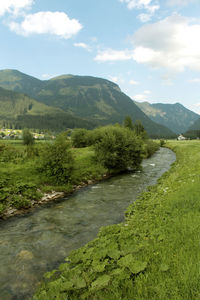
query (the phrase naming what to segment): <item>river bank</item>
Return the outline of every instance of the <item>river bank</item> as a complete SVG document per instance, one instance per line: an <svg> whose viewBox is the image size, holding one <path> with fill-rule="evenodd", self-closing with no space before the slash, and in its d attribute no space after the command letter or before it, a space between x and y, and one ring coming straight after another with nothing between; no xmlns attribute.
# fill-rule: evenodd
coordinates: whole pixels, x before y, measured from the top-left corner
<svg viewBox="0 0 200 300"><path fill-rule="evenodd" d="M67 259L67 263L62 264L56 271L46 274L46 281L34 297L34 300L51 298L55 297L69 299L121 299L197 299L200 294L199 282L200 278L199 268L200 254L199 250L200 206L199 202L200 186L200 141L190 141L180 142L174 141L166 144L176 152L177 159L169 171L162 176L157 185L151 187L139 197L135 203L130 205L126 213L126 221L120 224L101 228L96 239L85 246L72 252Z"/></svg>
<svg viewBox="0 0 200 300"><path fill-rule="evenodd" d="M5 220L9 219L11 217L19 216L24 215L31 212L36 208L45 205L49 203L63 198L71 195L76 191L89 185L94 184L102 180L104 180L111 177L111 175L109 174L102 174L102 177L97 179L89 180L86 182L82 182L79 184L74 186L67 192L57 192L53 190L53 191L46 193L44 193L40 199L32 200L31 201L31 206L26 208L21 208L19 209L11 207L8 208L0 214L0 219ZM41 193L40 189L39 192Z"/></svg>
<svg viewBox="0 0 200 300"><path fill-rule="evenodd" d="M93 184L110 176L108 170L93 160L94 150L89 147L78 149L73 149L75 164L71 177L72 177L71 184L56 185L46 182L42 175L36 170L38 162L37 156L24 159L26 149L23 145L16 143L13 145L8 142L9 150L12 151L20 156L16 162L11 160L4 162L0 161L1 167L0 192L0 220L6 220L11 217L23 215L32 211L38 207L67 196L70 195L77 190L88 185ZM40 147L40 144L37 144L34 151L37 153L37 147ZM3 206L1 200L6 197L7 201L3 200ZM13 202L12 197L17 200ZM22 201L24 197L26 201Z"/></svg>
<svg viewBox="0 0 200 300"><path fill-rule="evenodd" d="M46 206L36 208L31 212L23 216L10 218L5 222L0 222L0 260L1 264L0 273L0 294L3 299L29 299L42 279L44 273L58 267L72 250L79 248L96 237L100 227L107 225L118 224L124 220L124 211L138 196L148 186L156 183L157 179L169 168L170 162L174 161L175 157L174 153L168 149L162 148L150 158L142 161L142 170L138 170L137 172L118 175L78 190L66 198L44 205Z"/></svg>

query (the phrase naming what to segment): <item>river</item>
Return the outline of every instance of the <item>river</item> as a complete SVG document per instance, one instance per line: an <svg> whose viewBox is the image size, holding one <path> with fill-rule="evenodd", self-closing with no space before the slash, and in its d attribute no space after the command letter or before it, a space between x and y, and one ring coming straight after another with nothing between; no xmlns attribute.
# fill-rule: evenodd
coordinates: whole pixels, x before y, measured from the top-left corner
<svg viewBox="0 0 200 300"><path fill-rule="evenodd" d="M124 213L129 204L136 200L138 194L145 190L147 186L155 184L157 180L163 173L167 171L176 158L174 154L170 149L162 148L150 158L142 161L142 171L126 174L116 176L109 179L87 187L76 192L72 195L55 203L38 208L24 216L14 217L6 221L0 221L0 300L8 300L29 299L41 280L44 273L58 266L70 252L72 250L80 247L89 241L96 237L98 231L101 226L113 224L122 222L124 218Z"/></svg>

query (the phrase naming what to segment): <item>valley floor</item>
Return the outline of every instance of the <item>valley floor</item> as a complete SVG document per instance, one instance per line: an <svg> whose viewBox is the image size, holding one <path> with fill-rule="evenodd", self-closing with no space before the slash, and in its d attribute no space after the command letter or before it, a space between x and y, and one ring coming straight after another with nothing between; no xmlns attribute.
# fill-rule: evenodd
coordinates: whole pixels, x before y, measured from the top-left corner
<svg viewBox="0 0 200 300"><path fill-rule="evenodd" d="M111 300L128 299L200 299L200 293L200 165L200 141L170 141L166 144L176 153L177 159L169 171L159 180L157 185L150 187L148 191L143 193L137 201L129 207L126 213L126 219L123 223L102 228L96 239L85 246L71 253L64 264L60 265L59 270L45 274L46 280L35 295L33 300L46 299L107 299Z"/></svg>

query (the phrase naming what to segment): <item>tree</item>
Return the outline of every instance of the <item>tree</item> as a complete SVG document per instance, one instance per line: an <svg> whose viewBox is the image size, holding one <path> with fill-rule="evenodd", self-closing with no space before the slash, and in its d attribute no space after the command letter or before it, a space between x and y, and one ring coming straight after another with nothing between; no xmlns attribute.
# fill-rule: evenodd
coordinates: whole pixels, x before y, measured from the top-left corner
<svg viewBox="0 0 200 300"><path fill-rule="evenodd" d="M40 164L38 168L39 171L43 173L46 177L48 181L52 182L55 184L65 184L69 182L74 163L74 161L71 150L71 144L67 138L66 139L66 134L60 134L53 143L48 143L43 146L43 149L40 155Z"/></svg>
<svg viewBox="0 0 200 300"><path fill-rule="evenodd" d="M143 125L141 121L140 120L136 120L136 122L134 124L134 131L138 137L139 136L142 137L144 140L147 136L147 135Z"/></svg>
<svg viewBox="0 0 200 300"><path fill-rule="evenodd" d="M117 126L107 126L101 129L102 138L94 145L94 147L97 161L101 163L105 167L114 172L120 172L126 170L129 166L133 169L137 169L141 163L142 141L134 132L129 130L129 129Z"/></svg>
<svg viewBox="0 0 200 300"><path fill-rule="evenodd" d="M126 116L124 120L124 127L127 128L131 129L132 131L134 128L134 126L132 120L130 116Z"/></svg>
<svg viewBox="0 0 200 300"><path fill-rule="evenodd" d="M22 135L24 145L33 145L34 143L34 138L30 131L28 130L30 129L24 129Z"/></svg>
<svg viewBox="0 0 200 300"><path fill-rule="evenodd" d="M72 145L77 148L85 147L91 144L89 138L89 131L87 129L81 128L77 128L73 130L71 137L72 141Z"/></svg>

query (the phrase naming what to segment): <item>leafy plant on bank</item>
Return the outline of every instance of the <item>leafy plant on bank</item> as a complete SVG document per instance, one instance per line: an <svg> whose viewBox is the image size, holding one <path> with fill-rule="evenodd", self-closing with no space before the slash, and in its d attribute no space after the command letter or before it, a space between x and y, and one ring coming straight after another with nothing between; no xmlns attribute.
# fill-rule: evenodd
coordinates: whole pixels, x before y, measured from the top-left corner
<svg viewBox="0 0 200 300"><path fill-rule="evenodd" d="M41 150L40 160L38 170L40 172L45 176L47 182L52 182L55 184L61 184L66 183L66 184L70 181L71 173L73 169L74 165L74 160L71 149L71 144L69 140L67 138L65 134L60 134L53 143L46 143Z"/></svg>
<svg viewBox="0 0 200 300"><path fill-rule="evenodd" d="M147 158L151 157L160 147L159 143L152 141L154 140L146 139L144 145L144 157Z"/></svg>
<svg viewBox="0 0 200 300"><path fill-rule="evenodd" d="M40 199L41 195L41 194L38 190L36 185L34 184L29 183L17 180L14 185L6 178L2 178L0 181L0 197L1 213L6 207L10 206L18 209L21 208L27 208L31 206L31 200L36 200Z"/></svg>

